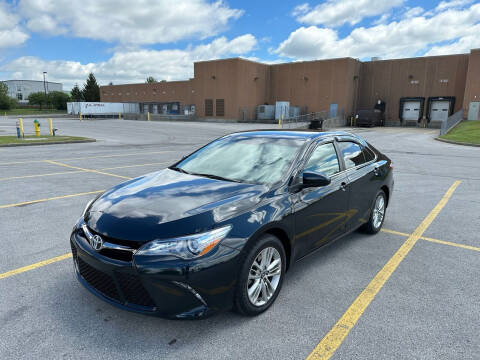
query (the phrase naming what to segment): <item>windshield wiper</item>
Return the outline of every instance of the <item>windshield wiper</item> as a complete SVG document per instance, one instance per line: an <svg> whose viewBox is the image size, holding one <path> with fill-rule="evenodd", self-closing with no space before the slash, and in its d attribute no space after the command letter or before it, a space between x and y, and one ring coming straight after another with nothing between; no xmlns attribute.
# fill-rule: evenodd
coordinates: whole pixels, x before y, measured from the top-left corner
<svg viewBox="0 0 480 360"><path fill-rule="evenodd" d="M227 178L212 174L204 173L191 173L191 175L201 176L213 179L227 181L231 182L235 182L239 183L242 181Z"/></svg>
<svg viewBox="0 0 480 360"><path fill-rule="evenodd" d="M181 168L174 166L171 167L169 167L169 169L177 171L183 173L188 174L192 174L187 171Z"/></svg>

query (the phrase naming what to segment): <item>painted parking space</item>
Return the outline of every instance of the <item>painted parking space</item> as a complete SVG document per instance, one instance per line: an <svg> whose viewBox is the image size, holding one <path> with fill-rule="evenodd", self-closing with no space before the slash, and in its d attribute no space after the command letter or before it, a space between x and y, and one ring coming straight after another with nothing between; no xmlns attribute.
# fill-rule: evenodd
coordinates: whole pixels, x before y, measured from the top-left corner
<svg viewBox="0 0 480 360"><path fill-rule="evenodd" d="M12 203L37 199L43 196L60 198L29 205L0 208L0 225L5 236L1 243L10 250L0 258L0 275L14 271L0 280L1 318L0 356L4 358L57 357L149 358L283 358L302 359L310 354L434 207L455 180L462 181L445 205L378 292L333 354L332 358L374 358L397 357L451 358L455 353L466 359L478 353L478 339L469 337L468 311L477 311L473 300L479 296L472 284L478 268L479 251L441 243L454 241L475 246L474 238L458 236L459 228L473 229L468 225L474 218L476 204L472 196L478 188L468 167L473 158L480 159L480 154L425 143L431 132L396 129L386 132L367 129L361 134L394 159L395 189L387 214L384 232L371 236L356 232L302 261L289 272L278 300L269 311L254 319L244 318L230 312L197 322L170 321L138 315L116 309L92 296L74 278L68 240L69 231L93 193L61 199L65 195L106 188L124 180L118 177L54 165L46 171L74 171L78 173L0 181L0 202ZM122 122L118 134L107 134L107 121L89 122L87 128L77 123L71 126L93 136L92 129L103 140L59 153L56 146L42 148L39 157L86 169L96 170L126 177L135 177L153 170L157 165L136 166L171 159L229 131L223 123L220 131L211 124L199 124L194 138L185 135L181 124ZM0 162L30 160L27 149L11 151L0 155ZM456 314L451 320L438 316L443 308ZM450 222L455 213L465 213L465 222ZM29 175L41 174L45 169L31 165ZM130 130L143 125L138 137L132 135ZM454 331L463 337L453 346ZM447 320L451 321L444 332L440 324ZM168 154L145 154L165 150L172 151ZM414 152L404 148L418 143ZM23 338L29 338L29 346L23 346ZM144 139L148 145L138 151ZM146 153L142 155L122 156L130 153ZM17 175L12 166L10 176Z"/></svg>

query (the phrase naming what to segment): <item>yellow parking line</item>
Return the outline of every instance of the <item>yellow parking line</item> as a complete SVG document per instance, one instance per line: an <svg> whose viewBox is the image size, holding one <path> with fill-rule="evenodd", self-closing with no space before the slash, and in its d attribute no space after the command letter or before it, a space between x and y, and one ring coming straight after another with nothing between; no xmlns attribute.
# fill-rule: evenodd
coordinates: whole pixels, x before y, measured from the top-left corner
<svg viewBox="0 0 480 360"><path fill-rule="evenodd" d="M33 178L38 177L51 176L67 174L71 174L84 172L85 171L77 170L75 171L71 171L57 172L51 173L35 174L31 175L15 176L10 177L0 178L0 181L13 180L18 179Z"/></svg>
<svg viewBox="0 0 480 360"><path fill-rule="evenodd" d="M86 195L95 194L106 191L104 190L98 190L96 191L86 192L67 195L59 196L48 198L41 199L28 201L24 202L14 203L10 204L0 205L0 209L4 208L8 208L21 206L38 203L68 198Z"/></svg>
<svg viewBox="0 0 480 360"><path fill-rule="evenodd" d="M393 234L406 237L409 237L411 234L401 232L397 231L384 228L382 228L381 231L387 233Z"/></svg>
<svg viewBox="0 0 480 360"><path fill-rule="evenodd" d="M50 160L43 160L48 163L52 164L66 167L74 169L81 170L86 172L90 172L105 175L121 178L129 180L133 178L124 176L101 171L92 169L88 169L74 166L54 161Z"/></svg>
<svg viewBox="0 0 480 360"><path fill-rule="evenodd" d="M73 170L71 171L59 172L49 173L37 174L18 176L14 176L10 177L0 178L0 182L1 181L30 178L50 176L69 174L74 174L76 173L87 172L83 170ZM166 162L162 162L150 163L130 165L122 166L110 167L98 169L93 169L95 170L99 170L101 171L106 170L110 170L127 168L147 166L161 165L162 164L170 163L172 161L168 161Z"/></svg>
<svg viewBox="0 0 480 360"><path fill-rule="evenodd" d="M428 237L423 237L423 236L419 238L422 240L445 245L462 248L465 249L476 251L480 251L480 247L476 247L468 245L461 244L459 243L446 241ZM397 231L383 228L381 231L387 233L389 233L406 237L410 236L410 234Z"/></svg>
<svg viewBox="0 0 480 360"><path fill-rule="evenodd" d="M87 159L104 158L120 157L127 156L145 155L154 154L158 154L162 153L173 152L174 151L156 151L152 152L148 152L132 153L120 154L102 155L82 157L76 157L66 158L54 159L58 161L79 160ZM45 161L43 160L32 160L28 161L22 161L10 162L0 163L0 165L11 165L18 164L39 163ZM53 159L49 159L47 160L51 160Z"/></svg>
<svg viewBox="0 0 480 360"><path fill-rule="evenodd" d="M140 164L123 166L119 166L106 168L99 169L102 170L111 170L118 169L129 168L145 166L151 166L164 164L169 163L173 163L173 161L167 161L163 162L159 162Z"/></svg>
<svg viewBox="0 0 480 360"><path fill-rule="evenodd" d="M336 351L350 331L355 325L365 310L389 278L440 212L448 201L461 181L455 181L447 191L439 202L434 208L407 239L403 244L354 301L333 327L319 343L307 358L308 360L319 359L329 359Z"/></svg>
<svg viewBox="0 0 480 360"><path fill-rule="evenodd" d="M0 273L0 279L3 279L12 276L41 267L56 262L67 259L72 257L72 253L69 253L49 259L42 261L26 266L9 271L4 273Z"/></svg>
<svg viewBox="0 0 480 360"><path fill-rule="evenodd" d="M462 244L453 242L445 241L437 239L426 237L421 237L422 240L430 242L435 243L461 248L480 252L480 247L476 247Z"/></svg>

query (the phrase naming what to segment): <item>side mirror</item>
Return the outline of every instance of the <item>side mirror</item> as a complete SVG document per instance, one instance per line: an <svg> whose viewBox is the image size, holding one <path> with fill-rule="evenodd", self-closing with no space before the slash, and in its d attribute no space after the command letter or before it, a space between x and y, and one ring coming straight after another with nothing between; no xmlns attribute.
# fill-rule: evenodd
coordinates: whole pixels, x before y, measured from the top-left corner
<svg viewBox="0 0 480 360"><path fill-rule="evenodd" d="M312 172L304 172L303 175L303 186L304 188L311 187L319 187L328 185L332 182L331 181L330 177L326 176L325 174Z"/></svg>

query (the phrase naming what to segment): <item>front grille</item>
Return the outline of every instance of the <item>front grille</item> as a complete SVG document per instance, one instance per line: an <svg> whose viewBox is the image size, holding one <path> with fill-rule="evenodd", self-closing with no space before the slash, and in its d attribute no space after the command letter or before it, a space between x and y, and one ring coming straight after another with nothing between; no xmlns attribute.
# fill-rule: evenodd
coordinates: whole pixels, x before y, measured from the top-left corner
<svg viewBox="0 0 480 360"><path fill-rule="evenodd" d="M104 295L117 301L121 300L114 282L113 278L106 274L96 269L85 262L79 257L77 259L80 274L91 286Z"/></svg>
<svg viewBox="0 0 480 360"><path fill-rule="evenodd" d="M133 253L129 251L110 249L103 248L99 253L104 256L109 258L128 262L131 262L133 258Z"/></svg>
<svg viewBox="0 0 480 360"><path fill-rule="evenodd" d="M143 244L142 242L125 240L117 239L106 236L95 231L88 227L88 229L92 234L101 236L104 241L113 244L118 245L125 246L131 249L131 251L127 250L123 250L110 248L104 248L98 252L104 256L109 258L127 262L131 262L133 259L133 252L137 249ZM82 230L82 236L86 237L86 234Z"/></svg>
<svg viewBox="0 0 480 360"><path fill-rule="evenodd" d="M143 244L143 242L137 241L123 240L115 238L110 237L103 234L95 231L90 227L88 227L88 229L92 234L101 236L103 240L110 243L129 247L133 249L137 249L141 247Z"/></svg>
<svg viewBox="0 0 480 360"><path fill-rule="evenodd" d="M121 290L125 299L128 303L135 304L147 307L155 307L155 304L148 293L143 286L139 278L134 275L117 272L116 271L115 275L118 281Z"/></svg>

